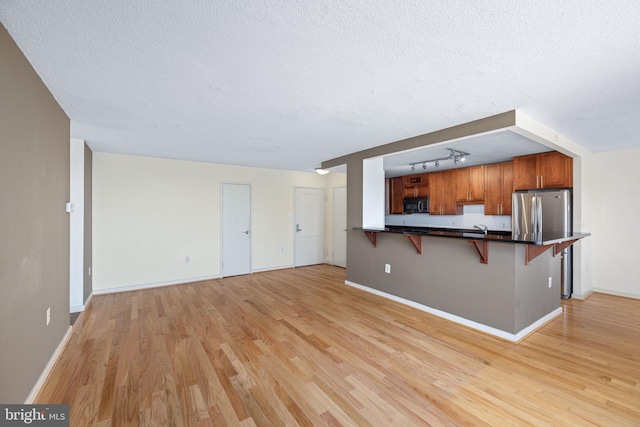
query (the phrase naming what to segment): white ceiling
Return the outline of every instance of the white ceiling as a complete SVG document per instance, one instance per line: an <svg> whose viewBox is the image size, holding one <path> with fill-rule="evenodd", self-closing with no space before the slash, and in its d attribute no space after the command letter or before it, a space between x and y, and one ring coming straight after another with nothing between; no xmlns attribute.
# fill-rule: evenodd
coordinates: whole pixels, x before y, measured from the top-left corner
<svg viewBox="0 0 640 427"><path fill-rule="evenodd" d="M312 170L323 160L516 109L591 150L604 151L640 146L640 3L636 0L597 1L565 0L390 1L386 0L241 1L75 0L1 0L0 19L72 121L72 137L86 139L92 150L294 170Z"/></svg>

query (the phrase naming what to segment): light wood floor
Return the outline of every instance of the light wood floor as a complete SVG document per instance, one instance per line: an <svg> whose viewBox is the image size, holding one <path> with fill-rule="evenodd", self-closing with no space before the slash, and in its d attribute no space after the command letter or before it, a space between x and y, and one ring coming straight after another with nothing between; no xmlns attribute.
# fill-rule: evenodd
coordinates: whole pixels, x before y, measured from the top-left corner
<svg viewBox="0 0 640 427"><path fill-rule="evenodd" d="M598 294L585 301L571 300L564 303L565 313L516 345L497 339L402 305L344 285L345 270L328 266L314 266L140 291L94 297L89 309L76 321L72 338L38 398L39 403L70 403L71 425L286 426L304 425L413 426L591 425L614 426L640 425L640 301Z"/></svg>

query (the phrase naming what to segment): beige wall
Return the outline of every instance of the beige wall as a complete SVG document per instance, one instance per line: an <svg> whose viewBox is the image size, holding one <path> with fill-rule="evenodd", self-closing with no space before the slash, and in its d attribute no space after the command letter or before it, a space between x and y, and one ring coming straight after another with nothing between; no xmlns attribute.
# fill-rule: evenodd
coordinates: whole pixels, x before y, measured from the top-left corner
<svg viewBox="0 0 640 427"><path fill-rule="evenodd" d="M594 213L592 243L594 289L598 291L640 298L640 265L638 245L640 238L640 198L637 194L640 181L640 149L634 149L599 153L595 155L593 183L594 187Z"/></svg>
<svg viewBox="0 0 640 427"><path fill-rule="evenodd" d="M220 253L220 191L222 183L246 183L252 185L252 270L257 271L291 267L294 261L293 232L293 219L287 215L294 212L294 187L326 188L329 195L332 186L344 186L346 182L345 174L330 174L326 176L310 173L264 169L101 153L93 153L93 289L97 292L125 287L186 281L220 276ZM328 245L330 245L331 219L331 205L329 197L326 208ZM185 256L189 256L191 261L185 264Z"/></svg>
<svg viewBox="0 0 640 427"><path fill-rule="evenodd" d="M0 403L23 403L69 327L69 215L64 211L69 194L69 120L4 28L0 24L0 197L0 298ZM46 308L51 307L51 324L46 326Z"/></svg>

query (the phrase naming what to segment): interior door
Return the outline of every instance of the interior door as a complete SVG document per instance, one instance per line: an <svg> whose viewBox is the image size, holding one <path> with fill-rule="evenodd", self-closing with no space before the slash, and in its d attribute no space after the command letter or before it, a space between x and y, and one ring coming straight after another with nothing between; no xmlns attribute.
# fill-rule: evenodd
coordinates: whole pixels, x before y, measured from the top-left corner
<svg viewBox="0 0 640 427"><path fill-rule="evenodd" d="M346 236L347 232L346 209L346 197L347 191L346 187L338 187L333 189L333 264L342 267L346 268Z"/></svg>
<svg viewBox="0 0 640 427"><path fill-rule="evenodd" d="M324 225L325 193L324 189L300 188L295 188L295 256L294 265L297 267L324 263Z"/></svg>
<svg viewBox="0 0 640 427"><path fill-rule="evenodd" d="M251 273L251 186L247 184L222 184L222 276L224 277L247 274Z"/></svg>

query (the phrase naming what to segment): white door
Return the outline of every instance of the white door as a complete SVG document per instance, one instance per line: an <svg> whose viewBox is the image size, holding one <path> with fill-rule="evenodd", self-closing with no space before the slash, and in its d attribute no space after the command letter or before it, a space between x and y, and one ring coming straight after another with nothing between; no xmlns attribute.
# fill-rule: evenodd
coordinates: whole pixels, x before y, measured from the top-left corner
<svg viewBox="0 0 640 427"><path fill-rule="evenodd" d="M324 225L325 193L324 189L296 188L295 191L295 259L294 266L300 266L311 265L324 263Z"/></svg>
<svg viewBox="0 0 640 427"><path fill-rule="evenodd" d="M346 268L346 239L347 229L346 200L347 191L346 187L338 187L333 189L333 264L339 266Z"/></svg>
<svg viewBox="0 0 640 427"><path fill-rule="evenodd" d="M222 276L226 277L251 273L251 186L247 184L222 184Z"/></svg>

